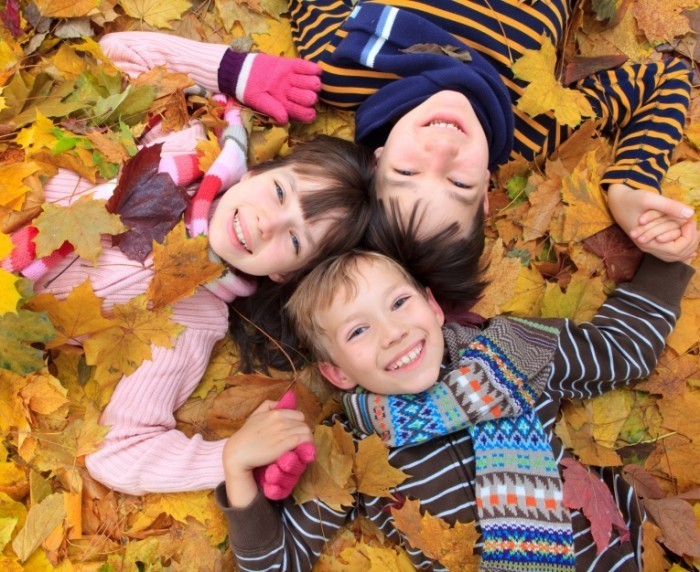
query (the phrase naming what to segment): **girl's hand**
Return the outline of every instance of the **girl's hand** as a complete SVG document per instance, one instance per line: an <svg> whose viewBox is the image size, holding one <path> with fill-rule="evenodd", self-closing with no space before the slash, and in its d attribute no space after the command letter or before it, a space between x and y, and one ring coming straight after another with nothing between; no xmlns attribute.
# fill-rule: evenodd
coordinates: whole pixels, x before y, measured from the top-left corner
<svg viewBox="0 0 700 572"><path fill-rule="evenodd" d="M321 67L314 63L297 58L288 58L258 53L247 55L243 69L250 69L248 74L241 73L235 91L236 97L243 103L269 116L275 123L284 124L291 119L306 122L312 122L316 115L314 105L318 99L317 93L321 90Z"/></svg>
<svg viewBox="0 0 700 572"><path fill-rule="evenodd" d="M223 459L227 493L230 506L239 508L247 506L256 498L258 490L253 473L255 468L267 465L278 459L283 454L294 449L302 443L312 439L311 429L305 423L303 413L292 409L274 409L278 402L265 401L248 419L242 427L228 439L223 452Z"/></svg>

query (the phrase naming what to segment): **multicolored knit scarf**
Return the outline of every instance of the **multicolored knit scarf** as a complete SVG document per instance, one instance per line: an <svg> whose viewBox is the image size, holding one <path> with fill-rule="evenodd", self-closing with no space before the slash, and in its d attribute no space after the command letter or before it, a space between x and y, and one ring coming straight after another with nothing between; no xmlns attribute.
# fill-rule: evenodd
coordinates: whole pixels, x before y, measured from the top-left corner
<svg viewBox="0 0 700 572"><path fill-rule="evenodd" d="M439 382L422 394L386 396L366 393L347 394L342 397L346 413L358 432L366 434L377 433L389 447L415 444L466 428L473 440L476 467L475 494L483 542L481 570L531 570L535 563L539 572L574 570L574 548L570 512L562 505L563 486L548 438L533 407L546 384L559 334L558 322L546 325L516 318L493 318L485 329L465 328L452 324L443 328L451 371Z"/></svg>
<svg viewBox="0 0 700 572"><path fill-rule="evenodd" d="M237 106L228 98L219 94L213 98L223 106L223 116L228 125L220 135L221 152L204 176L198 165L199 156L195 153L163 157L159 166L159 172L168 174L177 185L186 186L203 177L190 203L184 218L191 236L208 235L208 223L213 201L220 192L227 189L240 179L245 170L247 147L247 134L241 122ZM39 230L31 224L12 234L13 250L0 264L5 270L21 274L34 282L62 260L73 252L73 247L68 241L48 256L37 258L34 240ZM227 266L222 276L203 285L220 298L228 302L239 296L250 296L258 286L254 280L243 276ZM209 256L211 260L222 263L221 259L209 248Z"/></svg>
<svg viewBox="0 0 700 572"><path fill-rule="evenodd" d="M341 28L347 34L334 51L333 62L339 65L363 66L378 71L394 74L400 78L390 82L368 98L358 109L356 115L356 141L374 147L383 145L394 122L406 113L439 91L452 90L464 94L470 102L485 132L489 148L489 169L507 160L512 148L514 135L514 118L510 96L502 79L496 70L484 57L449 33L427 20L409 10L371 2L364 2L357 5ZM456 53L460 57L452 57L440 48Z"/></svg>

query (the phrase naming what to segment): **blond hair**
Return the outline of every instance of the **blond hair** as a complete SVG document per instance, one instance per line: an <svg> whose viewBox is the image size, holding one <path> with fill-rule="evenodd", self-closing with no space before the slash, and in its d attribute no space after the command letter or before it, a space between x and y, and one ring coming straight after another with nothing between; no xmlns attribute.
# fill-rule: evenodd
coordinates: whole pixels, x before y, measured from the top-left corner
<svg viewBox="0 0 700 572"><path fill-rule="evenodd" d="M380 253L369 251L352 250L327 259L315 267L301 282L285 306L291 322L302 344L311 351L314 361L332 361L322 342L326 333L318 321L319 313L330 308L340 294L344 293L346 302L357 297L358 285L357 277L359 261L365 261L386 266L395 270L421 293L425 293L425 288L410 275L406 269L393 259Z"/></svg>

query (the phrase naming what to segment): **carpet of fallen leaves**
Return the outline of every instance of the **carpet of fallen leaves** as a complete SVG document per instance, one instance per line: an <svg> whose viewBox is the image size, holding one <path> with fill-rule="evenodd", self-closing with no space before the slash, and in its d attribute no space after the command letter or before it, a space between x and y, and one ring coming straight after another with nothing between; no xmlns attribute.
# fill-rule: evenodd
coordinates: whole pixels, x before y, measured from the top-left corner
<svg viewBox="0 0 700 572"><path fill-rule="evenodd" d="M0 269L0 570L32 570L217 570L234 567L224 526L209 492L131 496L115 493L91 479L84 467L84 456L97 448L106 430L97 420L118 378L150 355L147 340L167 346L180 329L169 317L169 304L190 292L213 271L203 263L189 272L193 280L174 292L168 270L181 264L173 258L186 248L202 253L202 245L189 242L177 226L155 250L156 277L147 294L105 315L88 284L79 285L64 302L47 295L34 296L27 281ZM157 69L127 83L101 53L96 40L109 30L155 30L277 54L294 55L284 0L34 0L7 0L0 10L0 222L5 234L33 219L44 235L36 243L42 255L68 239L88 261L99 255L99 235L124 230L97 200L82 200L70 214L42 207L42 182L62 165L92 180L114 178L122 162L132 154L148 113L159 113L170 130L179 128L192 116L216 126L207 98L182 94L188 80ZM564 316L579 320L589 319L614 284L633 274L639 256L614 227L597 183L615 142L594 138L593 128L585 123L576 136L542 166L513 162L500 169L491 199L493 215L488 224L491 285L476 309L484 315ZM700 408L698 340L700 331L700 273L683 298L681 319L654 374L636 386L584 402L566 403L556 432L585 464L620 466L635 485L648 514L644 544L645 571L700 569ZM696 0L649 0L606 2L595 0L574 16L563 55L548 47L518 62L517 74L533 82L520 105L539 105L546 97L562 120L576 125L587 110L565 86L588 72L621 62L653 60L672 52L689 60L696 72L687 132L664 183L664 193L700 207L700 94L697 71L700 58L700 10ZM278 398L290 384L290 376L265 377L236 375L237 357L229 341L219 345L201 385L177 415L180 429L210 439L228 436L264 398ZM342 429L324 427L315 432L320 461L310 468L296 492L297 500L319 495L332 505L347 503L353 490L383 495L404 476L390 469L378 440L368 440L356 454ZM418 503L408 501L394 517L411 542L455 570L475 570L473 526L454 527L418 511ZM403 550L386 544L367 521L358 520L333 538L316 570L411 570ZM246 117L252 140L250 161L254 163L284 152L296 140L319 132L352 138L352 114L324 108L311 126L274 127L252 113ZM329 413L329 390L315 377L303 371L295 379L301 407L313 424ZM214 139L202 147L206 162L217 154ZM0 258L10 250L8 235L0 233ZM78 337L86 339L82 351L66 343ZM585 488L586 472L571 476Z"/></svg>

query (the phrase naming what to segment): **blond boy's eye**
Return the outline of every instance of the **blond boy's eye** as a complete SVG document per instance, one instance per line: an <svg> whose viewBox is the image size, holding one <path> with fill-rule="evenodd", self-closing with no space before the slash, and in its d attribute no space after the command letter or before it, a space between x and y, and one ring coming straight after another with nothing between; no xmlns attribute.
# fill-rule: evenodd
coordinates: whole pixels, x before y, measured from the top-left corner
<svg viewBox="0 0 700 572"><path fill-rule="evenodd" d="M392 306L392 310L395 310L400 308L409 300L410 296L404 296L397 299Z"/></svg>
<svg viewBox="0 0 700 572"><path fill-rule="evenodd" d="M356 337L360 335L366 331L367 327L359 327L354 329L353 329L348 336L348 340L351 340Z"/></svg>

